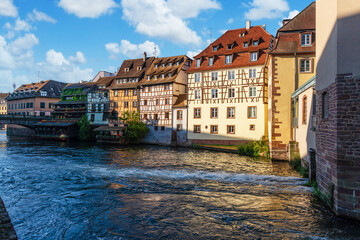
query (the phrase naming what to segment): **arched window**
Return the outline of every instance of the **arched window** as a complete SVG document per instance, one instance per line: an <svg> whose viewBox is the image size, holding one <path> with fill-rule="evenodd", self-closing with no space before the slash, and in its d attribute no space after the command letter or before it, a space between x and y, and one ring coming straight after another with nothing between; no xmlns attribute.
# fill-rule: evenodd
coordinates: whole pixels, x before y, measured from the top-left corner
<svg viewBox="0 0 360 240"><path fill-rule="evenodd" d="M307 124L307 97L306 94L303 98L302 113L302 122L303 124Z"/></svg>

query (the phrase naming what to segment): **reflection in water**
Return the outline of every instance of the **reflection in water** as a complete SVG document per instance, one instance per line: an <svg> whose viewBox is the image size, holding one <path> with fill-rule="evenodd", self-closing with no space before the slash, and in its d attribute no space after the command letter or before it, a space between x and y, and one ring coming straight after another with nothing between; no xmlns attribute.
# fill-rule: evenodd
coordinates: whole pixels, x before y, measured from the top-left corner
<svg viewBox="0 0 360 240"><path fill-rule="evenodd" d="M337 219L313 198L311 188L302 185L306 182L289 168L289 164L257 159L252 159L230 154L196 150L142 146L133 148L66 143L51 143L7 138L3 131L0 135L0 193L6 205L20 239L223 239L257 239L352 238L360 237L357 226L345 220Z"/></svg>

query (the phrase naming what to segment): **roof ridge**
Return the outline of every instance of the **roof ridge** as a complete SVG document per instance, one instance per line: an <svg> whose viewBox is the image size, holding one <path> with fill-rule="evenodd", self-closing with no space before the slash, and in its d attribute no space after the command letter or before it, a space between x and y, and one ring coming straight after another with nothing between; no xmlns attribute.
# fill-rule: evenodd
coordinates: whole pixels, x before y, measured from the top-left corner
<svg viewBox="0 0 360 240"><path fill-rule="evenodd" d="M314 4L316 4L316 2L314 1L310 4L300 12L288 22L282 26L282 27L278 29L277 33L279 32L289 24L295 20L301 15L309 8ZM286 30L289 31L291 30Z"/></svg>

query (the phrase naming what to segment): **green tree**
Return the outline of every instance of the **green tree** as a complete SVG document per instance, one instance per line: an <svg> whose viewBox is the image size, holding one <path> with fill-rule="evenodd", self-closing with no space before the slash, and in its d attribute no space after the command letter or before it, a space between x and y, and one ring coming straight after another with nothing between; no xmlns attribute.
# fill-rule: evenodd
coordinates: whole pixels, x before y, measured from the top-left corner
<svg viewBox="0 0 360 240"><path fill-rule="evenodd" d="M119 116L119 120L123 121L126 126L124 137L129 140L130 143L134 143L136 144L140 142L140 140L146 136L149 130L146 125L142 122L140 121L140 117L139 113L134 111L132 112L126 111L121 118Z"/></svg>
<svg viewBox="0 0 360 240"><path fill-rule="evenodd" d="M82 116L82 117L78 123L78 124L80 128L79 133L79 137L80 141L89 141L93 140L93 134L92 127L88 118L86 114Z"/></svg>

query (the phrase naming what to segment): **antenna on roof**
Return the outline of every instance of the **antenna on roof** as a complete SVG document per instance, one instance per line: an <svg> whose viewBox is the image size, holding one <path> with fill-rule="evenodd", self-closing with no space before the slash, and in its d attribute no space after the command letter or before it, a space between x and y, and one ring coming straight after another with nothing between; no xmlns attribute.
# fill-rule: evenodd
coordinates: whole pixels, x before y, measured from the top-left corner
<svg viewBox="0 0 360 240"><path fill-rule="evenodd" d="M156 58L157 51L157 48L155 44L154 48L154 52L153 54Z"/></svg>
<svg viewBox="0 0 360 240"><path fill-rule="evenodd" d="M14 81L13 86L14 92L16 88L16 83Z"/></svg>

